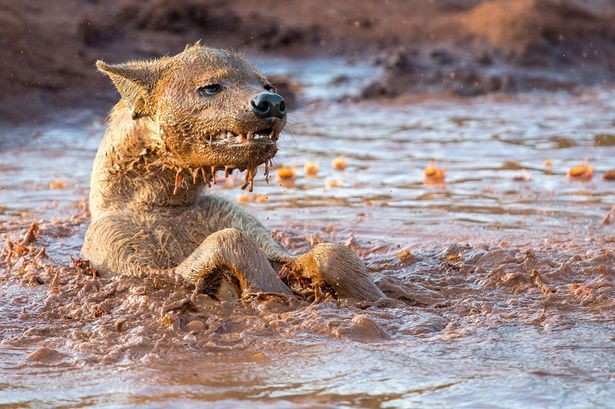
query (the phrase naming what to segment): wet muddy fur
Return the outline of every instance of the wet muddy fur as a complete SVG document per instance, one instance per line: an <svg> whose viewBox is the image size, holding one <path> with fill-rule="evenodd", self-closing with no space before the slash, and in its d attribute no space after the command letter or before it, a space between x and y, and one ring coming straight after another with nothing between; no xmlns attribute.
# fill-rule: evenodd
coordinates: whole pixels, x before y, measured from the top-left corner
<svg viewBox="0 0 615 409"><path fill-rule="evenodd" d="M339 297L375 300L384 296L367 274L364 264L351 250L342 245L320 244L307 254L297 257L289 253L258 220L234 204L219 197L202 194L205 186L215 183L217 172L246 171L244 189L252 189L257 170L262 164L268 174L268 166L277 151L277 140L286 120L284 113L277 113L275 118L266 117L251 105L257 95L277 95L264 77L244 58L232 52L204 47L197 43L176 56L114 65L98 62L99 69L110 77L120 92L121 99L111 112L107 131L96 156L91 179L90 208L92 219L81 251L101 273L140 276L157 272L174 272L193 284L202 278L210 284L225 281L241 294L263 292L293 295L273 268L284 266L313 284L317 297L325 286Z"/></svg>

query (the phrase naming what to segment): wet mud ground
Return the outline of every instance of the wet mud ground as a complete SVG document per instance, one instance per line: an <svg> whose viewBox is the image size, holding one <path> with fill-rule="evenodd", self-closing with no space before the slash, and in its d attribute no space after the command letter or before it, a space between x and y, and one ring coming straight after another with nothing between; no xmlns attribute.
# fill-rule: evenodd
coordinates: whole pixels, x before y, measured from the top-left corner
<svg viewBox="0 0 615 409"><path fill-rule="evenodd" d="M612 406L615 368L615 183L600 176L615 167L615 102L612 90L590 88L574 93L537 93L468 99L432 98L407 102L340 102L335 98L358 89L371 74L369 67L347 66L335 60L309 61L279 60L277 66L303 84L303 95L312 102L291 115L276 164L297 168L295 183L257 180L254 194L245 196L233 180L222 181L206 194L219 194L240 202L272 229L282 243L300 253L321 240L347 243L359 254L388 298L374 303L328 300L321 303L274 298L217 302L192 293L193 288L170 277L100 279L78 257L88 220L86 205L91 164L104 130L104 118L90 111L72 111L43 126L2 128L0 158L0 232L6 240L0 270L0 407L193 407L207 403L213 407L322 408L336 407L603 408ZM447 171L445 184L424 184L423 169L434 160ZM568 180L566 170L585 161L594 166L594 178L585 182ZM317 177L308 177L302 168L307 161L320 163ZM331 161L342 154L346 159L346 170L332 170ZM351 75L342 87L330 82L340 71ZM35 217L37 230L26 234Z"/></svg>

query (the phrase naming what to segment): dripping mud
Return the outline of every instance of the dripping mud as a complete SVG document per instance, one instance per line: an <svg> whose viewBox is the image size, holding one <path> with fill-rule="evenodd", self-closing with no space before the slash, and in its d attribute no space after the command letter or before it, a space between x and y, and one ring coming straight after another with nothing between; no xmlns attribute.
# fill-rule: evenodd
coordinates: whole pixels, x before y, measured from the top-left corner
<svg viewBox="0 0 615 409"><path fill-rule="evenodd" d="M528 95L483 97L472 100L432 99L384 105L380 102L343 103L322 100L294 115L270 171L274 176L282 164L297 171L294 180L265 183L262 166L244 176L255 181L254 193L241 192L241 175L214 178L217 169L200 176L213 183L207 194L219 194L244 203L288 249L301 253L320 241L346 242L365 262L379 286L390 298L373 303L328 300L318 303L264 296L234 301L214 301L173 277L162 276L99 278L78 255L89 218L86 204L90 167L104 127L102 118L88 111L71 112L65 120L43 126L3 129L0 157L0 231L5 242L0 267L0 403L14 407L188 407L214 401L221 407L451 407L463 400L469 407L566 407L582 406L607 407L613 400L615 329L615 184L599 176L615 167L614 104L611 91L589 89L576 94L542 93ZM445 184L424 185L422 170L435 159L447 171ZM566 171L586 161L594 166L594 178L582 182L567 179ZM304 80L306 94L318 95L326 79ZM348 163L345 170L331 169L331 161L342 154ZM317 176L301 171L306 161L320 164ZM193 172L178 172L178 178L195 177Z"/></svg>

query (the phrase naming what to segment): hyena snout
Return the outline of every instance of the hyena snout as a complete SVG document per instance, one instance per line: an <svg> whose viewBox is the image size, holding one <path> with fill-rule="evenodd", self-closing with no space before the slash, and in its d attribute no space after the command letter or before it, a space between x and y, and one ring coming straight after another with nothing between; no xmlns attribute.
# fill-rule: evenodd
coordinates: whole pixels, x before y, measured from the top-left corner
<svg viewBox="0 0 615 409"><path fill-rule="evenodd" d="M250 102L250 107L254 114L260 118L276 118L283 119L287 112L284 98L278 94L270 92L263 92L256 95Z"/></svg>

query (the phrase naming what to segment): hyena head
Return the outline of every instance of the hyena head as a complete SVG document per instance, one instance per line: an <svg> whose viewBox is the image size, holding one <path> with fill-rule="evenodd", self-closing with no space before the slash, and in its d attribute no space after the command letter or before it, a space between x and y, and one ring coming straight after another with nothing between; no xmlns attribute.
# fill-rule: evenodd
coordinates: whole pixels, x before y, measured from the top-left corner
<svg viewBox="0 0 615 409"><path fill-rule="evenodd" d="M112 79L127 106L131 107L134 121L151 120L156 125L170 165L187 168L205 168L214 172L219 169L248 171L250 183L259 164L268 163L276 154L278 137L286 122L286 108L284 100L262 74L242 56L234 52L206 47L197 42L175 56L146 61L136 61L114 65L109 65L101 61L97 61L98 68Z"/></svg>

